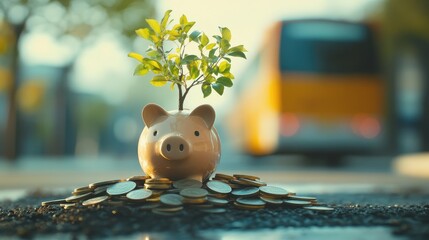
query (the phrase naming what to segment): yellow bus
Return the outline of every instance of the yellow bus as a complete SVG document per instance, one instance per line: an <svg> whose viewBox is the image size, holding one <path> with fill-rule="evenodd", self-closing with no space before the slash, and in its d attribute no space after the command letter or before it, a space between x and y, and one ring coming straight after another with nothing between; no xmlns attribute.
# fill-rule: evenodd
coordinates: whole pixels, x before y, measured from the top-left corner
<svg viewBox="0 0 429 240"><path fill-rule="evenodd" d="M356 23L332 20L307 19L305 20L293 20L278 22L268 33L262 49L256 59L250 65L237 94L239 99L228 119L230 131L239 145L245 152L255 155L263 155L281 152L311 154L342 154L372 152L382 149L384 144L385 132L386 101L385 82L380 74L375 29L366 23Z"/></svg>

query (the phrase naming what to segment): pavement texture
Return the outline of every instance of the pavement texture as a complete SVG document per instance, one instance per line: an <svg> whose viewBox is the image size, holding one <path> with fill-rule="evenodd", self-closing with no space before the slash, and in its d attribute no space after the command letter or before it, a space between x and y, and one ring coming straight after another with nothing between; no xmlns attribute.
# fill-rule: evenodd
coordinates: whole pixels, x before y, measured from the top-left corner
<svg viewBox="0 0 429 240"><path fill-rule="evenodd" d="M3 200L0 204L0 237L8 238L12 237L19 238L47 238L59 233L75 238L121 238L147 232L160 232L167 234L175 239L213 239L209 237L200 235L201 231L211 230L218 231L252 231L260 229L277 229L287 227L298 227L302 228L319 227L330 227L334 226L342 228L353 227L369 227L380 226L387 227L394 236L407 239L429 239L429 194L417 191L411 191L404 193L349 193L313 194L319 201L335 208L333 212L319 212L297 208L289 208L282 206L262 209L257 211L236 209L232 206L226 207L227 211L223 213L204 213L197 209L186 209L173 216L161 216L134 206L110 206L80 207L72 209L64 209L58 206L40 206L42 201L66 197L70 194L51 194L41 191L30 193L24 197L13 201ZM336 237L341 240L341 235ZM362 239L368 239L363 235Z"/></svg>

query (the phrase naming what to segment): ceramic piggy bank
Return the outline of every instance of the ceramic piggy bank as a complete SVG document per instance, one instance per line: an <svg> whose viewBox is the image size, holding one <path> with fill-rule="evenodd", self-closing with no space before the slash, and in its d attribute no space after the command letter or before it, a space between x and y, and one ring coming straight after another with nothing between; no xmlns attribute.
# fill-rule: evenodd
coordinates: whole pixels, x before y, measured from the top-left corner
<svg viewBox="0 0 429 240"><path fill-rule="evenodd" d="M189 178L197 179L201 181L207 180L213 172L220 159L220 141L216 130L213 125L215 120L215 110L209 105L202 105L198 107L191 112L187 111L172 111L168 112L156 104L148 104L143 108L142 115L143 120L146 125L141 134L138 145L138 155L140 164L144 172L152 178L161 177L165 177L174 180Z"/></svg>

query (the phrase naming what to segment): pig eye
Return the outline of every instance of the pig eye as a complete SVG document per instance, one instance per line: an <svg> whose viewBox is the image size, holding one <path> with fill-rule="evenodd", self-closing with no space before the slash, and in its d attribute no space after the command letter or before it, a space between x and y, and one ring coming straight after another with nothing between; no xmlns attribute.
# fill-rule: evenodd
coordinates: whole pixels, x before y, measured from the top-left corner
<svg viewBox="0 0 429 240"><path fill-rule="evenodd" d="M199 136L200 135L199 131L195 131L194 134L195 136Z"/></svg>
<svg viewBox="0 0 429 240"><path fill-rule="evenodd" d="M154 131L153 134L153 136L156 136L158 132L156 131Z"/></svg>

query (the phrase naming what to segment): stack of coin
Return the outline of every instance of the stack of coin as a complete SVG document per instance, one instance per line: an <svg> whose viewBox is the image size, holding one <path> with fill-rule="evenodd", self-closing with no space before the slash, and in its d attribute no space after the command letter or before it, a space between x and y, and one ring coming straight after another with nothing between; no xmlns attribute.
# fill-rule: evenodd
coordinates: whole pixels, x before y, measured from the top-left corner
<svg viewBox="0 0 429 240"><path fill-rule="evenodd" d="M152 178L145 180L144 187L148 189L163 190L167 190L171 188L172 182L170 179L166 178Z"/></svg>
<svg viewBox="0 0 429 240"><path fill-rule="evenodd" d="M184 197L182 201L186 204L202 204L206 202L207 200L208 191L202 188L185 188L180 191L180 195Z"/></svg>
<svg viewBox="0 0 429 240"><path fill-rule="evenodd" d="M118 179L93 183L83 187L75 188L67 198L42 202L42 206L51 205L59 205L65 209L105 205L129 205L144 210L150 210L154 213L162 215L171 215L179 213L185 208L195 208L208 213L224 213L227 207L232 206L240 209L251 210L256 210L268 207L275 207L302 208L314 211L330 212L335 209L319 204L315 197L299 196L280 187L269 186L257 176L238 174L230 175L217 173L212 179L204 183L191 179L185 179L173 181L167 178L151 178L147 176L133 176L126 179Z"/></svg>

